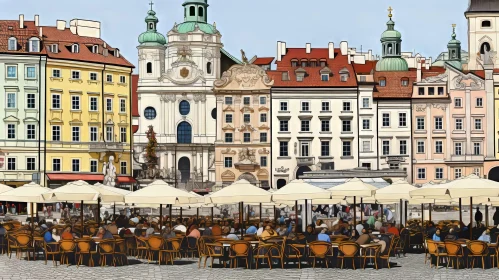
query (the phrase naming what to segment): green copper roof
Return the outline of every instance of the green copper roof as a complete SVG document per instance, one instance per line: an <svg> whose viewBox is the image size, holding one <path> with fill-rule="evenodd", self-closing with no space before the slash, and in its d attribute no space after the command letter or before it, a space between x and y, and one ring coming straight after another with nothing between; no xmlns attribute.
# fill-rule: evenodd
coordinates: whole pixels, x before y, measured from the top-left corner
<svg viewBox="0 0 499 280"><path fill-rule="evenodd" d="M376 67L376 71L408 71L408 65L406 61L403 58L399 57L386 57L377 62Z"/></svg>
<svg viewBox="0 0 499 280"><path fill-rule="evenodd" d="M197 22L185 22L177 25L177 31L180 33L186 33L193 32L195 29L196 24L198 25L200 30L205 33L208 34L214 34L218 32L216 28L212 25L207 23Z"/></svg>
<svg viewBox="0 0 499 280"><path fill-rule="evenodd" d="M394 29L395 23L391 18L390 19L387 23L387 30L382 33L381 38L382 41L387 40L400 39L402 36L400 32Z"/></svg>
<svg viewBox="0 0 499 280"><path fill-rule="evenodd" d="M186 0L185 2L184 0L183 6L190 4L202 4L207 6L207 0Z"/></svg>
<svg viewBox="0 0 499 280"><path fill-rule="evenodd" d="M239 64L243 64L242 61L241 61L232 55L227 51L225 49L221 48L221 53L222 53L228 57L236 63Z"/></svg>
<svg viewBox="0 0 499 280"><path fill-rule="evenodd" d="M141 45L156 46L161 45L165 45L167 42L164 35L155 31L151 30L140 34L138 40Z"/></svg>
<svg viewBox="0 0 499 280"><path fill-rule="evenodd" d="M446 61L445 63L452 66L453 67L459 70L462 70L462 63L460 61L456 61L455 60L451 61Z"/></svg>
<svg viewBox="0 0 499 280"><path fill-rule="evenodd" d="M451 36L452 39L449 41L448 46L450 48L455 47L459 47L461 46L461 42L455 38L457 37L457 36L455 32L455 25L453 25L453 32Z"/></svg>

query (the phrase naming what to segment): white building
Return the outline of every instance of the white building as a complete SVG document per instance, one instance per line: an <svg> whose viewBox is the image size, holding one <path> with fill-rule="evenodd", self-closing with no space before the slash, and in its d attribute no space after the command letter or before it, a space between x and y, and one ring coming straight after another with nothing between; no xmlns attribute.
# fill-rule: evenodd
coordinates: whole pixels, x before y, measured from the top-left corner
<svg viewBox="0 0 499 280"><path fill-rule="evenodd" d="M215 180L214 145L216 138L216 100L212 90L214 81L227 69L232 65L240 62L222 49L221 36L215 25L207 23L207 0L187 1L183 4L185 11L184 23L176 24L168 33L166 38L156 30L158 20L152 8L145 19L147 30L139 36L139 50L138 110L140 117L138 123L138 131L133 135L137 162L145 162L141 156L148 141L145 133L151 125L156 133L158 145L157 155L159 159L157 172L153 176L141 173L140 179L162 178L177 186L193 189L206 187Z"/></svg>

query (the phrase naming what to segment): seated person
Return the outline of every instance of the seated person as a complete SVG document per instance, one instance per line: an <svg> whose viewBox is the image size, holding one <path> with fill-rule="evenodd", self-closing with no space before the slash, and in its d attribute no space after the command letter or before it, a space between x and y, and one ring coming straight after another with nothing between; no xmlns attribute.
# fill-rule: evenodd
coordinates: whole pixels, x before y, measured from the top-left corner
<svg viewBox="0 0 499 280"><path fill-rule="evenodd" d="M250 225L246 231L246 234L250 235L251 234L256 234L258 229L257 228L254 223L253 225L252 223L251 227Z"/></svg>
<svg viewBox="0 0 499 280"><path fill-rule="evenodd" d="M211 229L212 235L215 236L220 236L222 235L222 231L221 227L217 224L214 224Z"/></svg>
<svg viewBox="0 0 499 280"><path fill-rule="evenodd" d="M267 226L263 232L261 236L261 238L265 240L265 239L269 239L273 237L277 237L278 236L277 232L273 230L270 226Z"/></svg>
<svg viewBox="0 0 499 280"><path fill-rule="evenodd" d="M362 234L357 238L356 243L360 245L368 244L372 242L374 238L373 237L372 235L367 232L365 228L363 229L362 230Z"/></svg>
<svg viewBox="0 0 499 280"><path fill-rule="evenodd" d="M230 229L229 227L225 227L223 233L226 237L225 237L226 239L239 240L239 238L236 234L232 233L230 233Z"/></svg>
<svg viewBox="0 0 499 280"><path fill-rule="evenodd" d="M113 239L113 235L107 230L103 227L100 227L95 236L96 238L101 239Z"/></svg>
<svg viewBox="0 0 499 280"><path fill-rule="evenodd" d="M199 239L201 236L201 234L196 225L194 225L190 227L190 232L188 236L193 237L197 239Z"/></svg>
<svg viewBox="0 0 499 280"><path fill-rule="evenodd" d="M454 228L450 228L449 231L449 232L445 238L445 241L454 241L458 239L458 236L456 235L455 230Z"/></svg>
<svg viewBox="0 0 499 280"><path fill-rule="evenodd" d="M46 243L57 242L53 237L52 232L50 231L46 231L44 235L44 240ZM54 231L56 231L55 228Z"/></svg>
<svg viewBox="0 0 499 280"><path fill-rule="evenodd" d="M111 224L107 226L107 230L113 235L118 235L118 228L116 224L114 223Z"/></svg>
<svg viewBox="0 0 499 280"><path fill-rule="evenodd" d="M318 241L331 242L329 235L327 233L327 228L323 228L319 234L318 233L317 239Z"/></svg>
<svg viewBox="0 0 499 280"><path fill-rule="evenodd" d="M489 228L488 230L487 228L478 239L480 241L486 242L487 243L491 243L490 232Z"/></svg>
<svg viewBox="0 0 499 280"><path fill-rule="evenodd" d="M70 239L74 239L74 235L73 235L71 226L69 226L64 229L62 234L61 235L61 239L65 240Z"/></svg>
<svg viewBox="0 0 499 280"><path fill-rule="evenodd" d="M437 229L434 234L432 238L433 241L437 241L438 242L442 241L440 235L441 231L440 233L440 229Z"/></svg>

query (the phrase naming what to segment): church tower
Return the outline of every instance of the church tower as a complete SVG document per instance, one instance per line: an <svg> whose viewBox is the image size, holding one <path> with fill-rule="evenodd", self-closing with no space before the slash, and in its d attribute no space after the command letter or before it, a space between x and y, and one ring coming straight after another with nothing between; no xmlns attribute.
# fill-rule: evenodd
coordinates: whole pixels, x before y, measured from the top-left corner
<svg viewBox="0 0 499 280"><path fill-rule="evenodd" d="M164 71L166 43L165 36L157 31L157 25L159 21L154 10L152 8L152 2L151 7L145 20L146 26L146 31L139 35L138 40L140 44L137 48L138 48L139 63L138 67L140 78L143 80L157 80L161 75L162 71Z"/></svg>
<svg viewBox="0 0 499 280"><path fill-rule="evenodd" d="M453 29L453 32L451 36L451 40L449 42L447 46L448 47L448 51L446 63L460 70L462 70L462 64L461 59L462 61L461 52L461 42L455 38L457 37L457 36L455 32L456 25L454 24L452 25Z"/></svg>
<svg viewBox="0 0 499 280"><path fill-rule="evenodd" d="M468 27L469 33L468 37L469 49L469 55L468 70L483 70L485 64L495 65L499 65L499 60L497 56L497 51L499 47L499 1L495 0L470 0L468 10L464 13L468 21Z"/></svg>
<svg viewBox="0 0 499 280"><path fill-rule="evenodd" d="M401 56L401 48L402 36L400 32L394 29L395 23L392 19L392 13L393 9L391 7L388 9L389 13L389 20L387 23L387 30L383 32L381 36L382 50L382 59L376 63L376 71L408 71L408 65L406 61Z"/></svg>

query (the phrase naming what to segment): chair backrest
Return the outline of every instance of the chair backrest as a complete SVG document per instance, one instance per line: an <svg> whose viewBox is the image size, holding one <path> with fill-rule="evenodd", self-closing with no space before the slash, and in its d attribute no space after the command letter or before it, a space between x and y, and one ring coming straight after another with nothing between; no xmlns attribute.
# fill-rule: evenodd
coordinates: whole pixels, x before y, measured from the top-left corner
<svg viewBox="0 0 499 280"><path fill-rule="evenodd" d="M32 237L30 235L22 233L15 235L15 239L18 246L26 246L31 243Z"/></svg>
<svg viewBox="0 0 499 280"><path fill-rule="evenodd" d="M331 244L328 242L318 241L314 241L310 243L309 244L309 248L312 254L313 255L319 257L325 257L331 248Z"/></svg>
<svg viewBox="0 0 499 280"><path fill-rule="evenodd" d="M69 239L65 240L61 240L59 243L61 252L71 252L75 249L76 245L74 241L75 240Z"/></svg>
<svg viewBox="0 0 499 280"><path fill-rule="evenodd" d="M471 254L476 255L481 255L488 250L488 245L486 242L473 240L467 242L467 247Z"/></svg>
<svg viewBox="0 0 499 280"><path fill-rule="evenodd" d="M181 246L181 240L183 239L175 238L171 238L166 241L169 248L168 249L176 251L179 251Z"/></svg>
<svg viewBox="0 0 499 280"><path fill-rule="evenodd" d="M347 257L351 257L355 256L360 249L360 246L355 242L343 242L338 245L338 249L343 255Z"/></svg>
<svg viewBox="0 0 499 280"><path fill-rule="evenodd" d="M159 250L161 249L164 242L164 240L162 237L158 236L157 236L151 235L147 241L147 242L149 249L155 250Z"/></svg>
<svg viewBox="0 0 499 280"><path fill-rule="evenodd" d="M243 238L243 240L248 241L255 241L256 239L255 235L244 235Z"/></svg>
<svg viewBox="0 0 499 280"><path fill-rule="evenodd" d="M187 236L185 239L187 244L188 249L196 249L197 247L197 238L191 236Z"/></svg>
<svg viewBox="0 0 499 280"><path fill-rule="evenodd" d="M454 241L446 241L444 242L446 251L449 256L454 256L462 254L462 248L461 244Z"/></svg>
<svg viewBox="0 0 499 280"><path fill-rule="evenodd" d="M115 240L113 239L106 239L99 242L98 246L101 252L102 253L109 254L113 254L115 250Z"/></svg>
<svg viewBox="0 0 499 280"><path fill-rule="evenodd" d="M126 253L126 243L124 239L118 239L120 240L115 240L115 252L117 248L118 251L119 250L120 253Z"/></svg>
<svg viewBox="0 0 499 280"><path fill-rule="evenodd" d="M223 254L223 244L219 242L214 242L216 243L206 243L205 246L206 251L208 254L209 255Z"/></svg>
<svg viewBox="0 0 499 280"><path fill-rule="evenodd" d="M247 256L250 248L251 248L251 246L249 242L245 241L234 241L230 246L231 250L238 256Z"/></svg>
<svg viewBox="0 0 499 280"><path fill-rule="evenodd" d="M91 241L92 240L84 238L86 239L76 239L75 242L77 246L79 252L84 253L89 253L91 250Z"/></svg>

